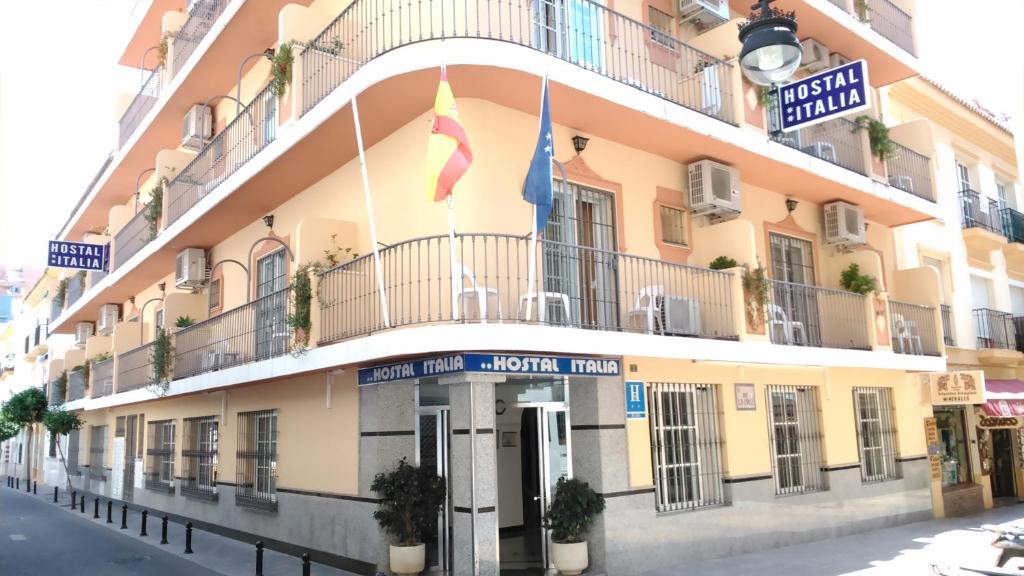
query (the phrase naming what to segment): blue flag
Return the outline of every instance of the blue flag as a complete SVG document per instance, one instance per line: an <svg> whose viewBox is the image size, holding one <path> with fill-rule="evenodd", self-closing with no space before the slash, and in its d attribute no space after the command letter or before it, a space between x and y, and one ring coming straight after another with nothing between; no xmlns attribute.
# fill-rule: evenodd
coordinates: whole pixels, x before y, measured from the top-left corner
<svg viewBox="0 0 1024 576"><path fill-rule="evenodd" d="M543 232L552 209L553 193L553 185L552 162L554 155L551 120L549 104L547 78L545 77L543 86L540 122L540 127L536 146L525 181L523 191L523 198L536 206L536 224L538 233Z"/></svg>

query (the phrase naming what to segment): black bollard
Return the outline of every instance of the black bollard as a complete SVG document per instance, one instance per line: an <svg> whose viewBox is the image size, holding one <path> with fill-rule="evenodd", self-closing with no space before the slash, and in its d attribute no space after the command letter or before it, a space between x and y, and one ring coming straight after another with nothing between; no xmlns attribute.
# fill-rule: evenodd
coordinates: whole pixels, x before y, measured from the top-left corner
<svg viewBox="0 0 1024 576"><path fill-rule="evenodd" d="M147 509L142 511L141 523L140 536L143 537L148 536L147 531L147 525L148 513Z"/></svg>
<svg viewBox="0 0 1024 576"><path fill-rule="evenodd" d="M71 507L73 511L77 506L77 492L73 490L71 497Z"/></svg>
<svg viewBox="0 0 1024 576"><path fill-rule="evenodd" d="M26 481L26 493L32 493L32 482L31 480L27 478Z"/></svg>
<svg viewBox="0 0 1024 576"><path fill-rule="evenodd" d="M32 491L33 495L37 495L37 482L35 481L33 481L33 487Z"/></svg>
<svg viewBox="0 0 1024 576"><path fill-rule="evenodd" d="M99 506L99 500L98 496L96 496L94 502L94 514L93 519L100 519Z"/></svg>
<svg viewBox="0 0 1024 576"><path fill-rule="evenodd" d="M256 563L255 576L263 576L263 556L264 544L261 540L255 543L256 549Z"/></svg>
<svg viewBox="0 0 1024 576"><path fill-rule="evenodd" d="M186 528L185 543L185 547L184 554L193 554L192 545L192 529L193 527L191 522L187 522L185 526Z"/></svg>
<svg viewBox="0 0 1024 576"><path fill-rule="evenodd" d="M15 488L16 490L20 490L20 477L19 477L15 479Z"/></svg>
<svg viewBox="0 0 1024 576"><path fill-rule="evenodd" d="M120 529L124 530L127 529L127 517L128 507L125 503L122 506L122 519Z"/></svg>
<svg viewBox="0 0 1024 576"><path fill-rule="evenodd" d="M58 503L58 487L55 486L54 489L53 501L54 503Z"/></svg>
<svg viewBox="0 0 1024 576"><path fill-rule="evenodd" d="M112 501L108 500L107 507L107 515L106 522L107 524L111 524L113 523L112 518Z"/></svg>
<svg viewBox="0 0 1024 576"><path fill-rule="evenodd" d="M80 499L80 511L83 515L85 512L85 501L86 499L84 493L83 495Z"/></svg>
<svg viewBox="0 0 1024 576"><path fill-rule="evenodd" d="M160 544L164 545L168 544L167 536L168 520L168 516L164 515L162 518L161 535L161 539Z"/></svg>
<svg viewBox="0 0 1024 576"><path fill-rule="evenodd" d="M310 576L311 565L310 562L310 556L308 553L304 553L301 558L303 563L302 566L302 576Z"/></svg>

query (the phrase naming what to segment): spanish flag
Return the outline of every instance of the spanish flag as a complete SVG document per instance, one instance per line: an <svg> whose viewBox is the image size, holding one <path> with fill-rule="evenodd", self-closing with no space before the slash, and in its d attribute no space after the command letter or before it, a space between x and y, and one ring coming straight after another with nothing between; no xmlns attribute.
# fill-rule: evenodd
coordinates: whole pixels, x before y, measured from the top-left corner
<svg viewBox="0 0 1024 576"><path fill-rule="evenodd" d="M443 69L435 101L433 124L428 145L428 190L430 198L436 202L444 200L449 197L455 184L468 169L472 161L472 153L464 129L460 123L454 97L446 77L446 73Z"/></svg>

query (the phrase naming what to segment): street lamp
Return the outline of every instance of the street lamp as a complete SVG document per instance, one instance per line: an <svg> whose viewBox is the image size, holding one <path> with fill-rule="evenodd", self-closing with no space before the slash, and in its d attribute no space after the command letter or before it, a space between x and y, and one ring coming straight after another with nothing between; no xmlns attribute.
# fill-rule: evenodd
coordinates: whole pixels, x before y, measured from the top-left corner
<svg viewBox="0 0 1024 576"><path fill-rule="evenodd" d="M770 7L771 0L761 0L750 7L752 11L760 9L760 13L752 12L748 20L739 25L739 39L742 43L740 58L740 65L743 73L753 83L764 86L776 86L789 78L800 66L803 50L796 36L797 24L794 12L786 12Z"/></svg>

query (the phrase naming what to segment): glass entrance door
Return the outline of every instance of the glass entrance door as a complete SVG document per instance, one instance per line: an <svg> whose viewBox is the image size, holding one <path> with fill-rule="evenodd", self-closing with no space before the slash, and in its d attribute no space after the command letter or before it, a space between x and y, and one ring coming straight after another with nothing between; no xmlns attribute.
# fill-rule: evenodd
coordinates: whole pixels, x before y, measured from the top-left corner
<svg viewBox="0 0 1024 576"><path fill-rule="evenodd" d="M432 536L427 540L427 564L431 572L447 572L451 570L452 540L452 525L450 511L450 503L451 485L449 467L450 435L449 408L419 408L417 432L417 460L419 466L436 471L437 475L444 479L447 488L445 501L440 513Z"/></svg>
<svg viewBox="0 0 1024 576"><path fill-rule="evenodd" d="M522 412L523 468L522 500L523 504L523 522L527 559L534 558L541 567L550 567L550 531L543 527L543 517L552 500L559 478L571 478L571 457L568 433L568 414L564 407L525 407Z"/></svg>

